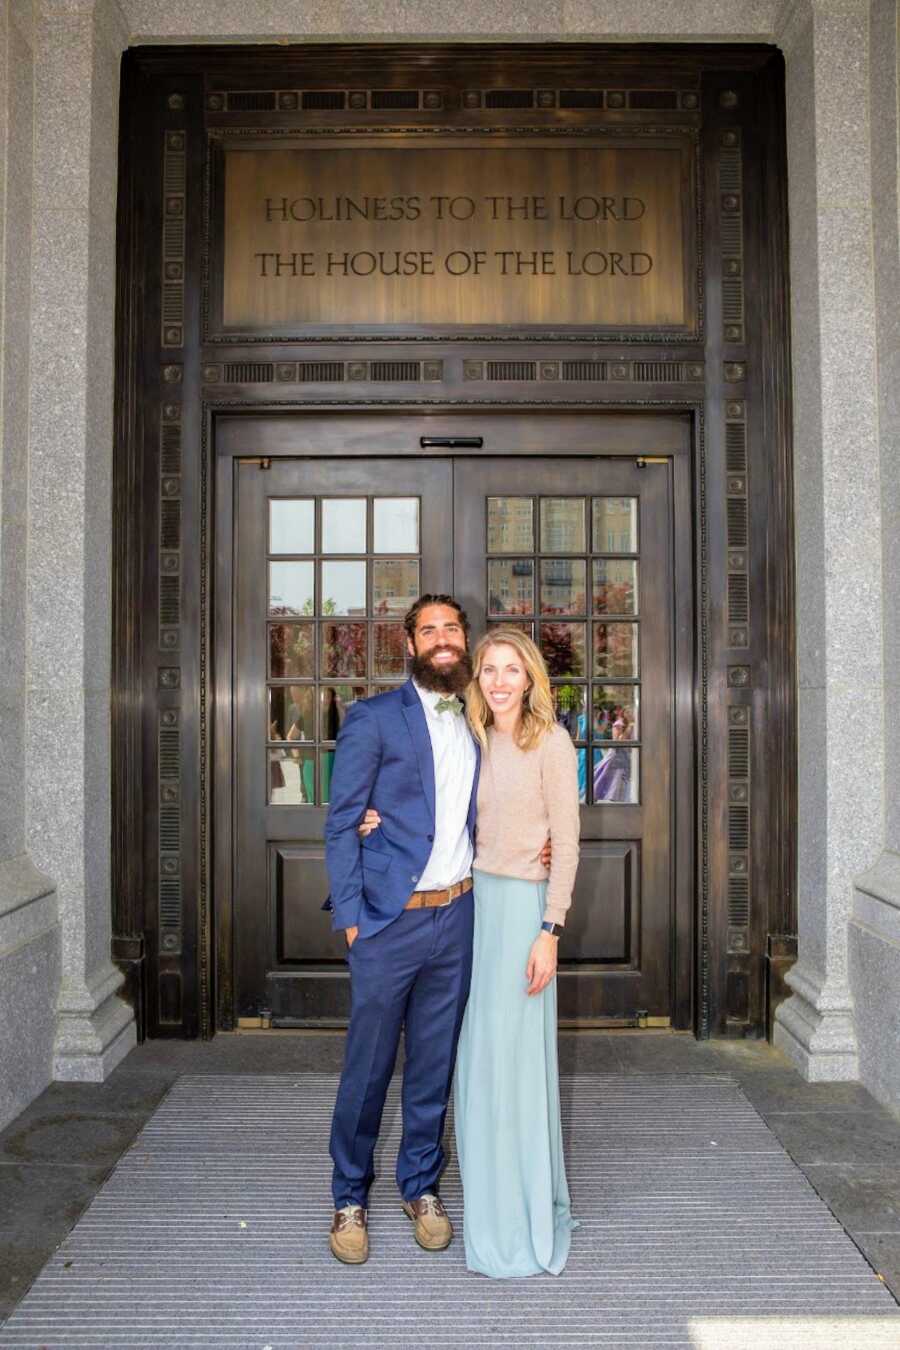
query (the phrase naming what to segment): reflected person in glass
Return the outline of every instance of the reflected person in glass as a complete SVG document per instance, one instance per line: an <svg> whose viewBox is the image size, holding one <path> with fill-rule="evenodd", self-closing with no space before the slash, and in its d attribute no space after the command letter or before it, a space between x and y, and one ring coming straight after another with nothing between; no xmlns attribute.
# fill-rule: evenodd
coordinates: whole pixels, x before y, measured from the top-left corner
<svg viewBox="0 0 900 1350"><path fill-rule="evenodd" d="M630 750L617 746L613 746L607 750L596 764L594 772L594 801L599 802L632 802L631 775L632 758ZM620 716L612 723L612 737L614 741L629 740L631 735L631 727L624 717Z"/></svg>

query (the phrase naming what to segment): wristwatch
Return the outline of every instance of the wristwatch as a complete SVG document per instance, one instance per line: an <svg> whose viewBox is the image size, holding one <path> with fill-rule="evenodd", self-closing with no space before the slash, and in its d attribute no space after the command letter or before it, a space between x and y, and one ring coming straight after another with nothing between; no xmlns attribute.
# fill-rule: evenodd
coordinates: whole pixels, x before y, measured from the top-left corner
<svg viewBox="0 0 900 1350"><path fill-rule="evenodd" d="M548 932L553 936L559 938L562 934L564 930L564 926L555 922L545 921L541 925L542 930Z"/></svg>

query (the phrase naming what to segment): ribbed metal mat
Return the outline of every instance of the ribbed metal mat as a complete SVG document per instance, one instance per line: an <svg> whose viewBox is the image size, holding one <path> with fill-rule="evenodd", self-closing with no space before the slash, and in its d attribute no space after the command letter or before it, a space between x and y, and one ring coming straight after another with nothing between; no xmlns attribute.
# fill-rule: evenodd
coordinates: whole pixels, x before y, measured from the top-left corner
<svg viewBox="0 0 900 1350"><path fill-rule="evenodd" d="M453 1156L441 1189L460 1234L445 1254L420 1252L398 1204L392 1173L399 1132L399 1083L391 1085L370 1212L371 1259L365 1267L344 1268L330 1257L326 1240L330 1219L328 1132L336 1081L334 1075L181 1077L0 1333L1 1347L341 1347L575 1346L632 1347L692 1346L697 1350L900 1347L900 1308L728 1075L620 1075L576 1076L562 1080L568 1170L578 1228L564 1275L495 1282L466 1272L461 1234L462 1194Z"/></svg>

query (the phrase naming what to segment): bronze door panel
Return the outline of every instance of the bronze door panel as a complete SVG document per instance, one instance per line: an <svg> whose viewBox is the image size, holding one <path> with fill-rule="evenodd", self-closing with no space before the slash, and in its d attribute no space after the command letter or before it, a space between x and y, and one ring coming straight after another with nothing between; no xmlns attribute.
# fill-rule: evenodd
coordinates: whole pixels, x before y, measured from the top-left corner
<svg viewBox="0 0 900 1350"><path fill-rule="evenodd" d="M671 1017L673 1004L672 742L674 699L672 648L674 627L672 461L639 466L636 459L612 458L549 460L503 459L459 462L456 467L455 591L470 612L476 632L487 623L515 623L531 630L547 658L559 716L576 742L582 798L582 853L571 922L560 944L559 1010L562 1022L635 1021L640 1014Z"/></svg>
<svg viewBox="0 0 900 1350"><path fill-rule="evenodd" d="M345 705L405 679L402 613L420 589L445 590L450 572L451 538L443 522L452 487L449 461L272 459L266 464L236 461L234 652L234 982L237 1019L268 1013L281 1024L333 1025L345 1022L350 1006L342 939L331 932L330 917L320 909L328 891L323 841L334 740Z"/></svg>

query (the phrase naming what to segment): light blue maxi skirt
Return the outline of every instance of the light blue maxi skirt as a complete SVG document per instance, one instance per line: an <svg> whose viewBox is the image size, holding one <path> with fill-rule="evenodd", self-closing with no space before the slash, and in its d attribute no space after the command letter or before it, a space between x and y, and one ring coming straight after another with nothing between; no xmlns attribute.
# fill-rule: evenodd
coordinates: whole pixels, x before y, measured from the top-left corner
<svg viewBox="0 0 900 1350"><path fill-rule="evenodd" d="M543 917L547 883L474 872L475 925L473 969L470 994L459 1043L455 1082L455 1124L457 1149L464 1191L464 1236L467 1268L497 1279L563 1271L568 1255L573 1221L564 1164L558 1076L556 980L542 994L527 997L526 963Z"/></svg>

